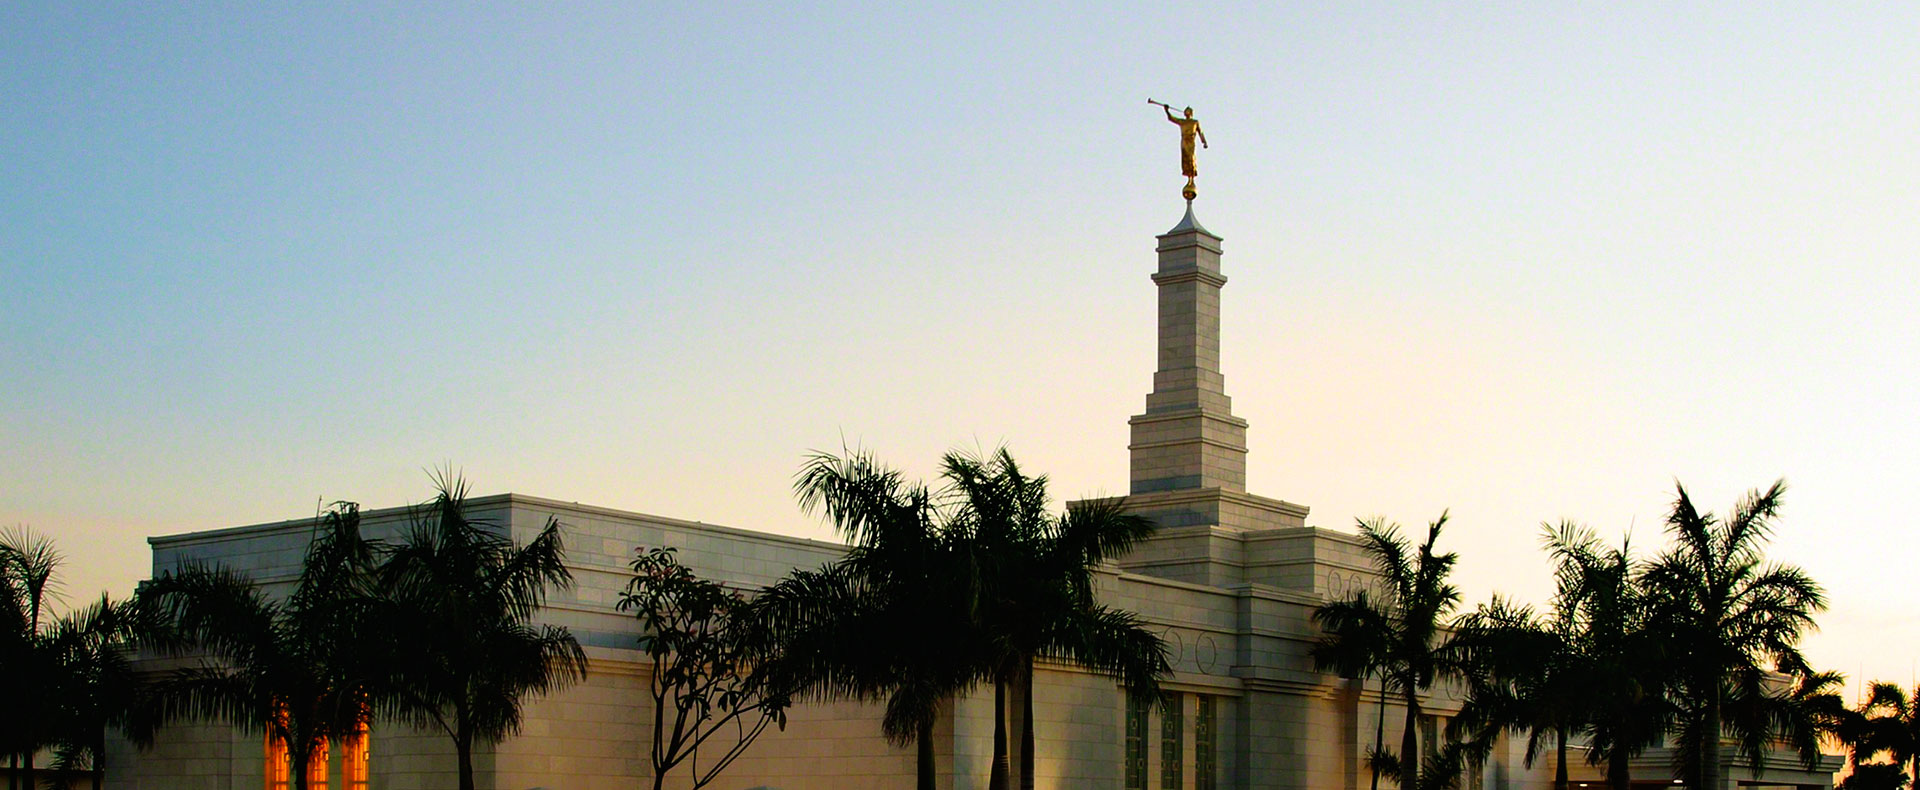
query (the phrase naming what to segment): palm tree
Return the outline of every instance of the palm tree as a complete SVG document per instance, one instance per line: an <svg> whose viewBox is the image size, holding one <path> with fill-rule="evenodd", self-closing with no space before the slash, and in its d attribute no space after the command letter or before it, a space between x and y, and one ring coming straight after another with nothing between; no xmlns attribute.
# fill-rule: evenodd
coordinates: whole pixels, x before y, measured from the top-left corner
<svg viewBox="0 0 1920 790"><path fill-rule="evenodd" d="M1860 763L1851 767L1851 772L1836 785L1837 790L1905 790L1909 785L1909 778L1904 767L1896 763Z"/></svg>
<svg viewBox="0 0 1920 790"><path fill-rule="evenodd" d="M816 571L797 571L756 597L756 605L784 636L782 659L791 684L821 695L886 700L885 731L894 742L919 741L918 774L921 788L934 786L931 727L940 703L986 679L996 682L994 786L1005 788L1007 779L1006 700L1009 683L1030 680L1035 657L1063 659L1121 679L1131 693L1154 693L1158 676L1167 672L1163 646L1133 615L1094 604L1090 568L1124 550L1152 529L1150 523L1121 514L1116 502L1076 504L1059 518L1048 515L1044 478L1027 477L1004 451L985 461L950 453L942 466L949 487L939 496L861 453L812 456L794 485L804 511L821 510L854 545L843 560ZM1031 697L1022 699L1026 730L1022 782L1032 780Z"/></svg>
<svg viewBox="0 0 1920 790"><path fill-rule="evenodd" d="M1912 777L1920 777L1920 704L1915 704L1898 684L1876 681L1871 685L1868 699L1856 710L1855 731L1842 739L1851 745L1850 760L1857 775L1862 767L1872 765L1864 761L1884 752L1898 771L1913 771Z"/></svg>
<svg viewBox="0 0 1920 790"><path fill-rule="evenodd" d="M7 667L0 696L15 713L0 721L0 751L14 767L25 757L25 777L34 776L33 760L41 742L37 725L49 703L42 677L47 671L41 647L41 610L55 583L54 572L61 559L48 540L29 533L23 526L0 533L0 666Z"/></svg>
<svg viewBox="0 0 1920 790"><path fill-rule="evenodd" d="M46 636L45 645L58 669L47 689L54 702L50 717L45 723L50 742L55 748L54 769L63 773L84 768L92 772L94 788L104 787L105 733L108 725L118 723L137 744L151 744L151 734L129 718L144 690L129 664L129 649L137 633L135 607L128 601L114 601L104 595L86 608L61 617Z"/></svg>
<svg viewBox="0 0 1920 790"><path fill-rule="evenodd" d="M419 726L439 728L453 740L458 761L458 790L474 790L472 754L476 742L496 743L519 731L524 699L563 688L586 677L585 652L564 627L529 624L550 589L570 588L558 521L550 517L542 531L525 546L516 546L500 525L468 517L465 507L466 484L449 473L436 476L437 496L412 512L409 534L387 554L378 571L382 597L381 627L405 636L406 648L387 656L389 671L381 700L384 709Z"/></svg>
<svg viewBox="0 0 1920 790"><path fill-rule="evenodd" d="M1025 475L1009 452L1003 449L985 459L951 452L943 460L943 472L959 502L957 521L969 539L980 574L979 626L992 652L995 687L995 754L989 787L1001 790L1007 786L1006 699L1010 685L1019 691L1022 721L1021 786L1026 790L1034 788L1035 737L1031 684L1036 657L1065 661L1120 679L1130 695L1150 697L1158 694L1158 679L1169 671L1163 643L1131 613L1099 605L1094 600L1092 568L1126 552L1155 529L1151 521L1124 513L1118 500L1077 502L1058 518L1049 515L1046 477Z"/></svg>
<svg viewBox="0 0 1920 790"><path fill-rule="evenodd" d="M1605 764L1608 782L1614 790L1628 790L1631 783L1630 759L1661 740L1672 717L1668 700L1667 642L1652 627L1645 594L1628 541L1617 548L1604 548L1592 530L1565 523L1548 531L1544 542L1555 560L1562 596L1574 619L1585 725L1590 737L1587 754L1589 765Z"/></svg>
<svg viewBox="0 0 1920 790"><path fill-rule="evenodd" d="M917 783L922 790L934 788L933 724L941 704L990 674L973 625L972 562L929 490L860 452L840 457L822 453L811 456L796 477L795 491L803 512L821 511L853 545L841 560L817 570L798 570L755 597L756 615L781 637L779 681L791 693L885 701L883 731L893 744L917 743Z"/></svg>
<svg viewBox="0 0 1920 790"><path fill-rule="evenodd" d="M973 576L971 615L986 642L994 691L994 724L988 790L1007 790L1010 771L1007 732L1007 694L1009 685L1018 681L1023 671L1031 671L1031 647L1048 614L1032 610L1029 601L1045 583L1032 578L1028 552L1036 551L1047 520L1045 478L1027 478L1004 449L989 462L953 451L943 457L942 472L956 510L954 521Z"/></svg>
<svg viewBox="0 0 1920 790"><path fill-rule="evenodd" d="M366 673L367 660L353 636L367 615L367 584L373 547L360 538L358 507L342 502L319 521L294 592L283 601L273 600L249 578L232 570L190 564L162 573L142 588L135 605L149 625L143 641L164 654L202 656L200 665L178 670L157 683L142 713L146 726L158 726L177 719L218 720L263 730L287 747L294 789L306 788L309 761L331 740L344 740L365 725L371 716L370 696L374 683Z"/></svg>
<svg viewBox="0 0 1920 790"><path fill-rule="evenodd" d="M932 790L936 783L933 727L940 707L956 693L976 685L984 675L962 613L937 594L923 595L866 578L852 565L839 561L814 570L797 570L754 597L756 614L778 639L773 687L792 697L809 696L819 699L857 699L885 704L881 730L891 744L916 747L916 787Z"/></svg>
<svg viewBox="0 0 1920 790"><path fill-rule="evenodd" d="M1543 737L1552 736L1557 756L1555 788L1568 787L1569 737L1583 731L1590 736L1585 758L1590 765L1606 764L1609 784L1617 790L1626 790L1631 781L1629 759L1661 739L1668 719L1665 701L1664 650L1657 633L1650 631L1629 545L1605 548L1592 530L1570 523L1544 526L1543 544L1554 560L1556 592L1549 612L1544 618L1498 599L1463 620L1460 641L1467 643L1476 671L1470 675L1472 691L1460 720L1487 729L1512 728L1529 733L1525 761L1533 763Z"/></svg>
<svg viewBox="0 0 1920 790"><path fill-rule="evenodd" d="M1755 754L1776 742L1792 748L1808 767L1816 765L1821 755L1820 746L1827 741L1842 741L1858 729L1854 712L1847 708L1838 692L1844 682L1843 676L1833 672L1809 672L1787 679L1792 685L1782 690L1782 678L1777 674L1744 667L1733 679L1726 702L1728 727L1740 741L1743 753Z"/></svg>
<svg viewBox="0 0 1920 790"><path fill-rule="evenodd" d="M29 533L23 528L12 528L0 535L0 665L9 668L0 681L8 707L18 713L0 719L0 752L15 766L23 754L26 759L25 776L32 777L34 753L39 749L39 737L32 724L40 720L39 709L44 706L43 685L38 680L41 656L37 648L40 636L40 612L50 587L58 557L50 543Z"/></svg>
<svg viewBox="0 0 1920 790"><path fill-rule="evenodd" d="M1722 784L1721 737L1731 731L1738 751L1759 770L1761 755L1770 733L1780 732L1779 721L1763 716L1729 717L1730 704L1750 695L1770 695L1759 681L1768 670L1797 678L1813 674L1797 646L1802 632L1814 628L1813 616L1826 606L1821 588L1797 567L1766 562L1764 548L1786 487L1780 480L1766 490L1749 492L1723 520L1696 508L1682 486L1666 523L1676 544L1657 559L1645 576L1671 641L1676 646L1677 700L1681 708L1678 758L1687 785L1704 790L1720 790ZM1759 709L1749 698L1739 709L1746 712Z"/></svg>
<svg viewBox="0 0 1920 790"><path fill-rule="evenodd" d="M24 760L24 774L30 783L35 773L35 753L46 743L43 723L49 718L56 700L48 681L60 668L46 647L46 607L58 591L57 569L63 560L50 541L20 526L0 532L0 630L0 664L8 667L4 697L8 707L15 711L0 722L0 751L11 760Z"/></svg>
<svg viewBox="0 0 1920 790"><path fill-rule="evenodd" d="M1446 580L1458 555L1434 553L1435 544L1448 518L1445 512L1429 526L1427 537L1416 549L1409 546L1398 526L1378 519L1359 523L1364 546L1392 599L1385 605L1368 601L1363 596L1327 603L1315 610L1314 617L1324 634L1313 655L1323 668L1370 666L1382 675L1383 691L1399 695L1406 710L1401 747L1398 756L1376 751L1376 761L1390 766L1404 788L1420 788L1421 770L1416 732L1421 711L1419 696L1440 679L1462 677L1467 667L1445 628L1459 602L1459 590Z"/></svg>
<svg viewBox="0 0 1920 790"><path fill-rule="evenodd" d="M1453 640L1472 670L1465 673L1470 694L1453 726L1471 732L1474 740L1488 740L1502 731L1525 732L1527 739L1523 759L1528 768L1534 764L1544 743L1551 738L1556 758L1553 790L1568 790L1568 739L1586 724L1583 664L1577 642L1575 596L1563 579L1549 615L1543 617L1498 595L1459 621Z"/></svg>
<svg viewBox="0 0 1920 790"><path fill-rule="evenodd" d="M1349 598L1324 604L1315 611L1314 619L1328 635L1310 649L1317 668L1359 681L1363 693L1367 678L1378 673L1381 679L1381 702L1376 720L1376 738L1368 761L1370 772L1370 790L1378 790L1381 763L1371 757L1384 754L1384 727L1389 680L1382 664L1394 628L1391 602L1377 600L1362 588ZM1336 637L1334 623L1340 623Z"/></svg>
<svg viewBox="0 0 1920 790"><path fill-rule="evenodd" d="M84 768L92 771L98 786L103 767L105 727L127 723L128 704L140 691L125 654L133 634L133 609L125 602L116 602L105 596L89 606L50 619L49 605L59 586L58 569L63 560L50 541L21 528L0 532L0 665L7 668L0 676L0 699L5 699L10 714L0 718L0 752L17 764L24 758L23 775L32 786L38 750L52 748L55 754L54 769L62 774ZM146 732L129 730L138 742Z"/></svg>

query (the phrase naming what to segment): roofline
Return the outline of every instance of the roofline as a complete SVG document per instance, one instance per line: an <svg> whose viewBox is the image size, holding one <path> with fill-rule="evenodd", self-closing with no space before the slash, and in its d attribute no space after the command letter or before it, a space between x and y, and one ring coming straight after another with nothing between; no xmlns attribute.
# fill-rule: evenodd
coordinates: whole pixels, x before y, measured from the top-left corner
<svg viewBox="0 0 1920 790"><path fill-rule="evenodd" d="M649 521L667 526L736 535L742 537L819 549L846 550L847 544L798 537L638 512L507 492L467 498L465 502L468 507L512 506L521 505L586 515L609 516L622 519ZM317 516L147 537L148 546L156 549L184 543L200 543L239 540L300 527L311 527L317 520ZM416 505L405 505L360 511L363 519L405 518Z"/></svg>

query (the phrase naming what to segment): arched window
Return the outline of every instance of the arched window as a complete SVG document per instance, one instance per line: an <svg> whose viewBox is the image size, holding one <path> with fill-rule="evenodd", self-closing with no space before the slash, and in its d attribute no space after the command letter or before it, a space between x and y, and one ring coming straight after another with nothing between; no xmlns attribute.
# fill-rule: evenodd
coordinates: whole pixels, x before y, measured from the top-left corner
<svg viewBox="0 0 1920 790"><path fill-rule="evenodd" d="M362 723L357 731L347 740L342 758L342 790L368 790L368 760L370 753L370 735L366 724Z"/></svg>
<svg viewBox="0 0 1920 790"><path fill-rule="evenodd" d="M270 732L266 736L264 751L265 761L265 790L290 790L289 757L285 742Z"/></svg>
<svg viewBox="0 0 1920 790"><path fill-rule="evenodd" d="M341 760L342 790L367 790L369 774L370 735L366 724L362 722L357 731L345 742ZM269 732L265 741L265 753L264 790L292 790L289 749L284 741ZM319 744L308 765L307 782L308 790L327 790L330 770L330 745L324 741Z"/></svg>
<svg viewBox="0 0 1920 790"><path fill-rule="evenodd" d="M329 749L326 741L322 740L317 746L309 761L307 775L307 790L326 790L328 778Z"/></svg>

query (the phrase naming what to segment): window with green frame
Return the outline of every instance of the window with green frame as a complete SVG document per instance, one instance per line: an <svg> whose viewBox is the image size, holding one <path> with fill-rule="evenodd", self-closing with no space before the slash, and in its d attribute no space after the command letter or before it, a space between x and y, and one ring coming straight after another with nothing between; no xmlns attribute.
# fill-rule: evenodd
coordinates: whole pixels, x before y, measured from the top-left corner
<svg viewBox="0 0 1920 790"><path fill-rule="evenodd" d="M1216 786L1216 697L1199 694L1196 698L1195 725L1195 790L1215 790Z"/></svg>
<svg viewBox="0 0 1920 790"><path fill-rule="evenodd" d="M1184 750L1182 696L1176 692L1163 696L1161 708L1162 720L1161 747L1161 790L1180 790L1183 786L1183 764L1182 759Z"/></svg>
<svg viewBox="0 0 1920 790"><path fill-rule="evenodd" d="M1126 711L1125 774L1125 789L1130 790L1146 790L1148 759L1148 722L1150 711L1149 700L1128 694Z"/></svg>

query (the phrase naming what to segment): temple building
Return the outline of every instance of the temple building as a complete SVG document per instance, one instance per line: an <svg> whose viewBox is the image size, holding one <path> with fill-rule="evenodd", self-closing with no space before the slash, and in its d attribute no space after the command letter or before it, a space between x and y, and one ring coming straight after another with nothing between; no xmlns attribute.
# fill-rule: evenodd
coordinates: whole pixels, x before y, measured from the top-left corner
<svg viewBox="0 0 1920 790"><path fill-rule="evenodd" d="M1385 743L1398 744L1404 711L1377 686L1316 671L1308 651L1319 635L1310 615L1318 605L1376 584L1376 575L1355 534L1306 525L1307 506L1246 491L1249 424L1233 415L1220 363L1222 239L1196 221L1190 204L1179 224L1157 237L1158 363L1142 413L1132 416L1127 509L1156 521L1154 537L1096 575L1101 603L1134 611L1165 638L1173 669L1160 704L1132 704L1111 679L1043 661L1035 679L1035 787L1143 790L1368 790L1367 755L1383 716ZM539 620L571 629L591 659L585 682L528 704L523 733L477 755L476 777L482 790L627 790L651 781L649 662L637 644L638 622L614 609L636 547L672 546L696 573L747 589L767 585L796 567L815 568L841 555L837 544L512 494L468 499L469 515L495 522L523 543L553 518L561 522L575 588L552 596ZM850 702L796 704L783 731L770 730L711 787L795 790L914 786L915 752L882 739L879 707ZM260 732L204 723L170 727L149 752L117 742L108 763L108 786L133 790L290 789L284 761ZM329 790L436 790L456 784L451 742L443 735L376 721L367 736L338 749L319 771ZM287 586L297 576L313 521L306 519L150 538L155 573L189 560L227 565L269 585ZM941 788L985 788L992 750L992 688L982 687L953 701L935 725L938 781ZM1469 790L1547 789L1555 772L1551 751L1527 767L1518 738L1461 781ZM1783 751L1759 779L1729 753L1728 785L1830 788L1838 757L1809 772ZM1460 706L1454 691L1440 687L1427 698L1418 727L1429 743ZM1651 749L1633 767L1647 785L1670 785L1670 752ZM363 513L363 529L376 538L404 528L407 511L397 508ZM1574 781L1600 786L1602 772L1584 764L1575 748ZM1009 740L1018 750L1020 721L1015 715Z"/></svg>

